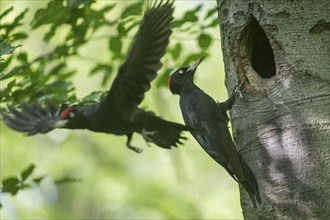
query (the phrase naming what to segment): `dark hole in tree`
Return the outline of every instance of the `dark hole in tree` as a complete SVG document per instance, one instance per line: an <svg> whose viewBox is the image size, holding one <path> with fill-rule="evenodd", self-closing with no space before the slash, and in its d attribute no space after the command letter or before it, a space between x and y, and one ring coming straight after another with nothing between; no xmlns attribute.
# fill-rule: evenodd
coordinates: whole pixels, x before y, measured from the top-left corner
<svg viewBox="0 0 330 220"><path fill-rule="evenodd" d="M260 26L256 19L253 17L246 33L247 35L246 47L248 58L250 59L253 69L263 78L270 78L276 74L276 70L273 51L271 47L267 36L264 31Z"/></svg>

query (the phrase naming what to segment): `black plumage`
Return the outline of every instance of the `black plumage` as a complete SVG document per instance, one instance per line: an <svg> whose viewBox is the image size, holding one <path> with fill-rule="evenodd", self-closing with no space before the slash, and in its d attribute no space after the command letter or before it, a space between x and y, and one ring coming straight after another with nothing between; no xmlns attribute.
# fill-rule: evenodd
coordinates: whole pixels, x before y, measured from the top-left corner
<svg viewBox="0 0 330 220"><path fill-rule="evenodd" d="M141 152L141 149L130 145L130 143L134 132L142 134L145 140L154 143L163 148L170 148L181 143L180 139L186 139L181 135L183 130L188 130L188 127L180 124L167 121L155 115L154 113L138 108L138 106L144 98L144 93L150 89L150 83L157 75L158 70L162 67L161 59L169 42L169 38L172 32L171 27L171 22L173 19L173 1L168 1L164 2L162 1L154 1L153 5L147 9L142 20L138 31L127 55L126 59L120 67L117 74L107 95L100 102L89 105L83 105L67 106L63 105L59 107L49 104L42 106L35 104L32 105L22 104L20 111L9 105L7 112L2 111L4 122L11 128L18 131L24 132L30 135L38 133L45 133L57 128L82 129L88 129L92 131L127 136L127 147L137 152Z"/></svg>
<svg viewBox="0 0 330 220"><path fill-rule="evenodd" d="M180 106L185 124L193 129L191 133L204 150L218 163L239 183L243 186L248 193L253 203L254 207L261 203L257 182L255 177L252 171L248 165L237 151L232 139L227 125L228 121L228 117L226 111L230 109L235 98L235 95L231 96L226 102L221 103L217 103L208 95L197 86L194 84L193 79L197 66L201 63L204 58L203 57L189 67L180 68L172 74L169 80L169 88L173 94L178 94L180 97Z"/></svg>

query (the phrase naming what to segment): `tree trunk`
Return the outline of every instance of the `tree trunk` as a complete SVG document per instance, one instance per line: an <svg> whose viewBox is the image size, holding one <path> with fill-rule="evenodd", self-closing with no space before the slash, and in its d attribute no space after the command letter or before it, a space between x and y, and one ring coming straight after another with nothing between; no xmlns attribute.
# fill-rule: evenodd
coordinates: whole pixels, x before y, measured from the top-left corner
<svg viewBox="0 0 330 220"><path fill-rule="evenodd" d="M237 99L231 112L234 137L238 150L254 172L257 178L262 201L261 207L254 210L246 192L241 189L241 203L245 219L330 219L330 0L303 0L299 1L287 0L226 0L217 0L222 41L222 48L226 73L226 82L231 92L238 79L246 79L243 89L243 99Z"/></svg>

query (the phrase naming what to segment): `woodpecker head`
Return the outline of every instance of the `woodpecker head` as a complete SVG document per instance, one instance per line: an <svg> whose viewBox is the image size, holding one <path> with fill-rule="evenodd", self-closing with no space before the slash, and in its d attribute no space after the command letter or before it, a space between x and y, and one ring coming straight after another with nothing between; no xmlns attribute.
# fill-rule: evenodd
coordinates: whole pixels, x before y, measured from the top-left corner
<svg viewBox="0 0 330 220"><path fill-rule="evenodd" d="M177 70L171 75L168 81L168 86L170 90L173 94L180 94L181 91L184 86L189 85L186 83L192 83L194 74L198 66L203 60L206 57L202 56L204 57L199 58L196 62L187 67L184 67Z"/></svg>
<svg viewBox="0 0 330 220"><path fill-rule="evenodd" d="M79 128L83 128L82 126L85 121L85 118L83 114L78 110L78 106L76 105L70 106L66 105L62 105L60 111L58 118L58 121L56 122L54 127L59 128L73 128L71 129Z"/></svg>

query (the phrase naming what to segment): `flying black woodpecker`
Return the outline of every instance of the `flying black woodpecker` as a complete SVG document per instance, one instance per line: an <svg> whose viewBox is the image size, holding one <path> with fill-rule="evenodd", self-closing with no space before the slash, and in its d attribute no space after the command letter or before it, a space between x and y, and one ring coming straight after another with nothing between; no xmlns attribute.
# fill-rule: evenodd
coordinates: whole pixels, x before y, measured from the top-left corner
<svg viewBox="0 0 330 220"><path fill-rule="evenodd" d="M237 151L234 144L227 125L228 121L228 117L226 113L232 106L235 96L234 94L225 102L221 103L217 103L207 94L194 84L193 78L197 68L204 58L204 56L191 65L187 67L180 68L171 75L169 81L169 88L172 93L180 96L180 107L185 124L193 129L190 131L193 136L205 151L232 176L232 178L242 185L248 193L253 203L254 208L261 203L257 182L255 177L252 171L248 165Z"/></svg>
<svg viewBox="0 0 330 220"><path fill-rule="evenodd" d="M36 104L29 105L22 103L20 111L9 105L6 112L2 110L3 120L12 129L32 135L39 133L46 133L56 128L81 129L86 129L97 132L101 132L118 135L126 135L128 139L126 143L127 147L137 152L141 152L142 149L131 145L131 141L133 133L140 133L147 142L152 142L160 147L168 149L179 144L182 144L181 139L185 139L182 135L182 131L189 130L186 126L180 124L167 121L157 116L152 112L137 108L144 98L144 93L149 90L151 81L157 76L157 71L162 67L161 59L169 42L169 38L172 32L171 27L172 16L174 10L172 1L161 1L155 1L153 5L147 9L141 22L137 33L128 53L125 61L121 65L109 91L106 96L98 103L87 105L83 105L65 106L57 107L52 104L48 104L43 106Z"/></svg>

